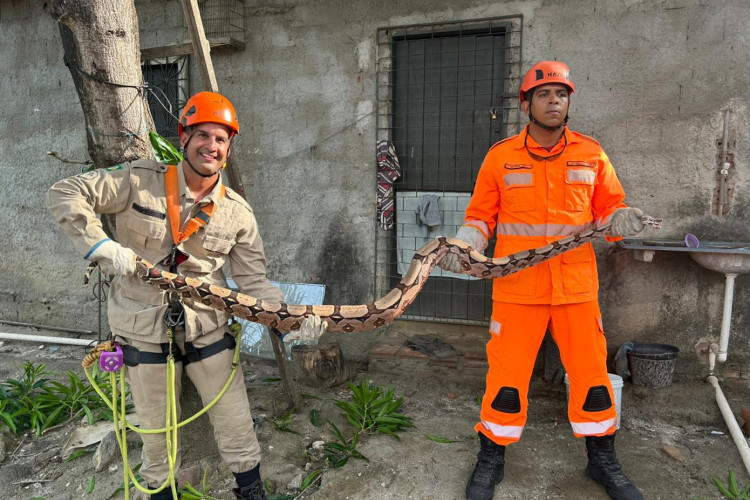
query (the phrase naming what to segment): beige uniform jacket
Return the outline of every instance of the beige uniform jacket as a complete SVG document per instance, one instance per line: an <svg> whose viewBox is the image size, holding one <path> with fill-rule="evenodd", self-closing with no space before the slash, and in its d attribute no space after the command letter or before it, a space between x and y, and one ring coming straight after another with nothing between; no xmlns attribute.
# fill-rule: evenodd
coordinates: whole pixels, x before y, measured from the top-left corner
<svg viewBox="0 0 750 500"><path fill-rule="evenodd" d="M80 254L86 257L95 245L107 237L96 214L101 213L115 214L118 242L153 264L158 263L170 254L173 241L167 211L165 192L165 165L149 160L138 160L133 162L85 173L59 181L47 193L48 208L70 238ZM262 242L252 210L244 199L227 187L225 197L219 197L221 180L210 194L197 204L185 182L182 166L178 166L179 189L181 206L181 226L196 214L202 205L212 201L218 205L210 221L178 246L190 258L177 268L180 274L222 286L227 286L222 267L229 260L233 279L242 293L268 300L283 301L283 293L268 281ZM161 344L167 341L163 319L168 299L165 292L132 276L114 278L109 296L108 315L110 327L115 335ZM230 314L186 300L186 340L193 340L199 335L216 330L226 324Z"/></svg>

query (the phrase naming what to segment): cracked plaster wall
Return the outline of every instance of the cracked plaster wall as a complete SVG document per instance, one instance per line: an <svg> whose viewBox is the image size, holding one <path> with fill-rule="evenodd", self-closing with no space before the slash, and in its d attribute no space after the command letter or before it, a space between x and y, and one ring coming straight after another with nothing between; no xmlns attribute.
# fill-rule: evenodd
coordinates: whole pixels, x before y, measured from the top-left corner
<svg viewBox="0 0 750 500"><path fill-rule="evenodd" d="M632 204L666 220L659 237L681 238L689 230L705 240L750 240L750 205L748 119L750 39L744 24L750 16L750 4L742 0L594 1L392 1L261 1L244 1L246 49L238 52L214 51L213 60L220 89L236 103L243 130L235 145L250 202L259 221L269 263L269 275L275 280L326 283L328 303L359 303L373 298L375 247L375 126L376 32L379 27L455 21L513 15L523 15L522 69L538 60L554 58L568 62L577 88L571 108L571 127L598 139L613 161ZM57 27L38 1L0 2L0 64L13 70L0 73L0 198L5 211L0 250L0 318L96 330L96 303L79 284L84 264L43 207L46 187L77 170L44 155L48 149L77 160L86 158L82 116L70 75L64 66ZM604 320L611 347L631 339L667 342L688 348L700 336L719 334L723 277L699 267L683 254L657 254L652 264L635 261L629 252L601 243L598 247ZM138 1L142 48L186 41L178 1ZM734 141L734 195L729 216L722 219L710 215L717 156L716 140L721 139L724 109L731 110L731 135ZM733 332L729 348L750 349L750 319L745 312L750 293L750 280L745 275L737 280ZM200 76L194 63L191 67L191 92L200 90Z"/></svg>

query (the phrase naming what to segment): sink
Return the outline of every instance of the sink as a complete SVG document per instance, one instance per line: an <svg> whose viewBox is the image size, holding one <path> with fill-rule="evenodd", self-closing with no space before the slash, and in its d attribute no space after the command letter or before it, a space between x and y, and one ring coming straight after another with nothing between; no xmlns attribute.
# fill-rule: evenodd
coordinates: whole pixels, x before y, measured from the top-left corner
<svg viewBox="0 0 750 500"><path fill-rule="evenodd" d="M735 279L740 274L750 272L750 243L740 242L705 242L701 241L698 247L693 248L686 245L686 241L671 240L625 239L619 242L621 247L634 250L636 259L651 263L655 251L665 251L688 252L693 260L707 269L724 274L725 278L723 312L719 344L711 343L711 352L709 356L709 367L712 375L715 361L724 362L727 358ZM694 241L698 240L693 235Z"/></svg>
<svg viewBox="0 0 750 500"><path fill-rule="evenodd" d="M750 242L700 242L699 248L688 248L684 241L674 240L634 239L623 239L619 243L621 247L636 250L636 258L650 262L655 251L666 251L687 252L695 262L708 269L725 274L741 274L750 272Z"/></svg>

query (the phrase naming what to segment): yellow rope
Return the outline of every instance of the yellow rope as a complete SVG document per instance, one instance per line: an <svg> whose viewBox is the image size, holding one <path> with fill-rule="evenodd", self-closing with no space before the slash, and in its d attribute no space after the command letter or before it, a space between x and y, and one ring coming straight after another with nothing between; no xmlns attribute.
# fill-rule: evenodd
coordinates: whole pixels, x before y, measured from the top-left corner
<svg viewBox="0 0 750 500"><path fill-rule="evenodd" d="M175 363L172 351L173 340L171 328L167 330L170 348L167 360L166 386L166 404L165 427L161 429L140 429L129 423L126 417L125 378L121 372L119 378L120 388L119 392L120 404L120 411L118 412L117 401L118 397L117 376L115 372L110 372L110 384L112 388L112 400L110 401L97 384L89 370L102 350L111 350L111 345L108 341L96 347L85 357L83 365L86 376L92 386L112 412L116 436L123 460L125 495L125 500L129 500L129 490L128 483L130 479L139 491L150 495L158 493L165 489L167 485L171 486L173 494L173 500L178 500L175 479L175 467L178 449L178 429L200 417L217 403L228 389L236 374L239 364L241 341L241 327L237 322L230 326L231 330L237 333L235 350L232 362L232 370L228 379L219 393L208 405L188 419L178 423L175 384ZM128 463L126 429L142 434L150 434L165 433L169 474L164 483L158 488L151 490L140 485Z"/></svg>

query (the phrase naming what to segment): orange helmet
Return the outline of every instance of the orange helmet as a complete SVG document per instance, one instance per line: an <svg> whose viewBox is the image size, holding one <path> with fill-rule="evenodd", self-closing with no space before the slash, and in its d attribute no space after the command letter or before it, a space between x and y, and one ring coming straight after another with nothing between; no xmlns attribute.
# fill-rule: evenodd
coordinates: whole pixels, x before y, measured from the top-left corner
<svg viewBox="0 0 750 500"><path fill-rule="evenodd" d="M541 85L556 83L567 86L571 95L574 91L574 85L570 79L570 71L567 65L561 62L555 61L543 61L532 66L526 74L521 85L519 98L521 102L525 101L527 92Z"/></svg>
<svg viewBox="0 0 750 500"><path fill-rule="evenodd" d="M216 123L227 126L232 132L230 136L235 134L239 134L239 124L236 115L235 109L228 99L218 93L203 91L192 96L187 102L184 108L178 124L178 133L180 136L185 128L202 123Z"/></svg>

